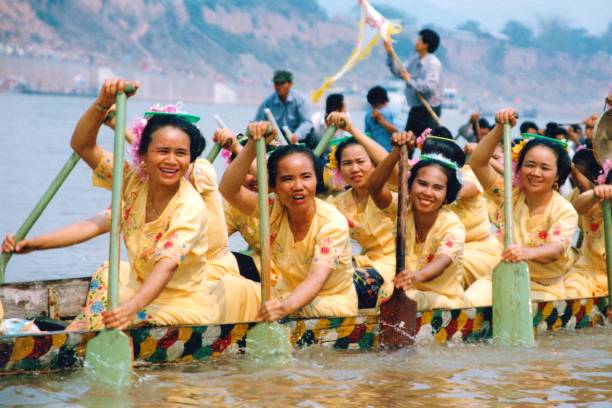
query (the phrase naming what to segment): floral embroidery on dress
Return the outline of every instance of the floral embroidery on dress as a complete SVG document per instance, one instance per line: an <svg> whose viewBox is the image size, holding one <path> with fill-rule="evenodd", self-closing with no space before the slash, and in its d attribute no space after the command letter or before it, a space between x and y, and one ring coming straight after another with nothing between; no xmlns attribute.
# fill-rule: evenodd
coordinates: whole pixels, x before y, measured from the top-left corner
<svg viewBox="0 0 612 408"><path fill-rule="evenodd" d="M546 230L541 230L540 232L539 230L538 236L540 239L545 240L547 238L548 234Z"/></svg>

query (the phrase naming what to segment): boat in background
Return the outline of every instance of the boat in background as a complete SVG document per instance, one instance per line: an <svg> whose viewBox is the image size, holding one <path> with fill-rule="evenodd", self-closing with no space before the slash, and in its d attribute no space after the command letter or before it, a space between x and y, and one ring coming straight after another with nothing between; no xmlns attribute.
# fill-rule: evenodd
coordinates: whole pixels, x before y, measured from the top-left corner
<svg viewBox="0 0 612 408"><path fill-rule="evenodd" d="M47 372L82 367L88 342L102 331L65 332L65 328L70 320L81 311L86 299L90 278L81 278L0 284L0 298L5 308L6 318L33 318L42 333L27 333L0 337L0 376L28 372ZM135 327L126 331L133 341L134 362L136 366L172 363L176 364L212 358L225 353L239 353L245 350L247 333L257 322L231 324L156 326ZM293 347L323 346L338 349L374 350L379 348L379 317L376 309L361 309L358 316L322 318L285 318L280 322L289 328ZM440 309L418 312L416 319L416 343L478 342L492 339L492 307L480 307L446 310ZM562 329L580 329L606 324L605 318L609 306L607 297L590 298L532 303L534 331L541 334Z"/></svg>

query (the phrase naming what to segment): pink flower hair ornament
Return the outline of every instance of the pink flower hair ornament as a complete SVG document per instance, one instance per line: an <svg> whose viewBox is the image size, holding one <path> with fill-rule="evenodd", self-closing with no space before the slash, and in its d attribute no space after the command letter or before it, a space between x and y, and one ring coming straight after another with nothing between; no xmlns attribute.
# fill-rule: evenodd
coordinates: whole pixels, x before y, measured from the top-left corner
<svg viewBox="0 0 612 408"><path fill-rule="evenodd" d="M420 149L422 149L424 143L427 138L431 133L432 129L430 128L426 128L416 140L417 146Z"/></svg>
<svg viewBox="0 0 612 408"><path fill-rule="evenodd" d="M606 184L606 178L607 180L609 174L612 169L612 160L608 159L606 159L602 165L602 170L600 174L597 178L597 184L602 185Z"/></svg>
<svg viewBox="0 0 612 408"><path fill-rule="evenodd" d="M173 105L172 104L164 105L156 104L150 107L148 111L146 111L143 118L137 118L133 123L131 129L133 136L133 141L130 150L132 161L137 173L141 179L145 179L145 173L142 164L143 158L138 153L144 128L145 128L150 118L156 115L165 116L174 115L194 124L200 120L199 116L193 115L182 111L183 103L180 101Z"/></svg>

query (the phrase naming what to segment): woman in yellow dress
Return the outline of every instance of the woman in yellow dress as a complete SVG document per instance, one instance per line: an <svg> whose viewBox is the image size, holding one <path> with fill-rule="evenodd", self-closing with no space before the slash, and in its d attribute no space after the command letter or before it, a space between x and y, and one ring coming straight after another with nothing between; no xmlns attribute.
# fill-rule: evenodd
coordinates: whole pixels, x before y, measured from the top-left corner
<svg viewBox="0 0 612 408"><path fill-rule="evenodd" d="M355 273L353 277L358 296L359 308L370 308L376 306L381 295L392 292L393 279L395 275L395 238L393 234L394 223L372 202L367 186L367 182L377 163L381 162L388 153L384 148L353 126L348 115L344 113L333 112L328 117L328 121L339 129L342 129L353 136L338 145L330 153L331 170L340 172L345 182L350 188L335 196L331 196L326 200L338 209L347 219L351 238L361 246L361 254L354 256Z"/></svg>
<svg viewBox="0 0 612 408"><path fill-rule="evenodd" d="M572 203L580 216L584 237L579 258L568 275L566 275L564 280L566 291L566 296L568 299L601 296L608 294L608 285L606 269L605 249L602 200L612 200L612 172L608 172L608 184L599 185L579 195Z"/></svg>
<svg viewBox="0 0 612 408"><path fill-rule="evenodd" d="M436 308L456 308L464 306L464 293L462 285L463 264L462 255L465 238L465 228L455 213L447 207L455 201L461 188L458 165L445 157L437 154L431 156L421 155L418 162L412 167L408 181L409 198L406 221L406 268L394 278L395 289L405 290L407 296L415 300L419 310L428 310ZM368 184L369 190L374 203L392 220L396 220L398 195L385 188L385 184L400 157L399 146L408 142L410 136L406 131L392 135L394 147L387 157L379 164L371 175Z"/></svg>
<svg viewBox="0 0 612 408"><path fill-rule="evenodd" d="M322 169L317 160L309 149L299 145L288 145L276 149L269 157L268 166L270 188L275 193L270 197L271 205L270 227L271 241L271 263L278 280L273 288L273 298L260 306L260 284L244 278L226 275L215 288L213 294L219 303L221 321L226 322L261 320L277 320L289 314L297 314L301 316L352 316L357 314L357 298L352 279L353 271L347 221L334 207L315 197L322 187ZM269 126L268 122L250 123L248 131L250 138L245 147L227 169L220 184L220 191L229 203L248 217L258 218L259 212L256 193L245 188L242 183L255 157L255 140L263 137Z"/></svg>
<svg viewBox="0 0 612 408"><path fill-rule="evenodd" d="M529 267L531 283L531 298L535 301L564 299L565 289L563 278L568 269L571 258L570 246L577 224L578 219L575 209L557 191L559 185L563 185L570 172L571 162L562 142L544 137L537 137L529 140L525 139L512 150L517 159L515 174L518 184L513 190L513 232L515 243L503 251L502 259L507 262L517 262L526 261ZM489 197L498 204L496 219L498 225L503 225L503 209L504 193L503 178L489 167L489 160L502 136L502 124L507 123L514 127L516 122L514 109L504 109L496 113L496 126L478 145L470 159L472 169ZM483 306L490 305L492 301L492 287L491 276L477 280L466 292L466 299L472 306Z"/></svg>
<svg viewBox="0 0 612 408"><path fill-rule="evenodd" d="M463 285L464 289L480 278L491 274L492 270L497 266L501 259L502 245L491 232L491 225L489 221L488 206L483 189L469 165L465 164L465 153L452 139L451 133L444 126L432 130L430 135L426 138L422 144L421 150L423 154L432 154L439 153L457 163L460 167L462 178L462 187L455 203L449 207L455 212L465 227L466 231L466 239L463 251Z"/></svg>
<svg viewBox="0 0 612 408"><path fill-rule="evenodd" d="M112 311L106 311L106 266L101 267L92 279L85 309L68 328L72 330L110 328L123 329L142 320L154 324L204 324L216 321L217 311L210 299L206 283L207 211L198 193L185 178L190 165L204 149L205 142L197 127L176 115L155 115L147 123L138 147L142 160L143 178L132 166L125 164L121 225L130 262L120 266L120 305ZM106 80L95 102L87 110L77 124L70 145L94 171L94 185L110 189L112 185L112 155L97 144L97 135L107 110L114 101L116 93L124 90L127 83L122 80Z"/></svg>

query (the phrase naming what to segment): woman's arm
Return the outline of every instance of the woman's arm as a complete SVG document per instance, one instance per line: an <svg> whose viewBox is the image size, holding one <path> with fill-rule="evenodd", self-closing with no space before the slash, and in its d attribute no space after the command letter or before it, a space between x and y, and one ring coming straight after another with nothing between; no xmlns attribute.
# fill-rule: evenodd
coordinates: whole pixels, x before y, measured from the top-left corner
<svg viewBox="0 0 612 408"><path fill-rule="evenodd" d="M395 287L404 290L416 289L416 284L422 282L427 282L439 277L452 262L451 256L447 254L437 254L425 267L420 270L416 271L405 270L396 275L394 282Z"/></svg>
<svg viewBox="0 0 612 408"><path fill-rule="evenodd" d="M554 242L545 244L538 247L524 247L517 244L510 245L510 246L502 252L502 259L507 262L513 262L530 261L543 264L551 263L558 260L561 256L564 250L563 245L559 242Z"/></svg>
<svg viewBox="0 0 612 408"><path fill-rule="evenodd" d="M578 170L575 165L572 164L571 169L571 173L573 181L574 181L581 192L584 192L594 187L593 186L593 185L587 177Z"/></svg>
<svg viewBox="0 0 612 408"><path fill-rule="evenodd" d="M178 266L175 260L164 258L156 263L151 273L144 282L136 294L127 301L122 303L114 310L103 313L103 321L106 327L110 329L116 328L120 330L127 329L138 311L143 309L158 297L172 277Z"/></svg>
<svg viewBox="0 0 612 408"><path fill-rule="evenodd" d="M253 161L256 157L256 153L255 144L257 139L264 137L270 126L267 121L249 123L248 129L249 139L246 145L225 171L219 185L219 190L225 199L234 207L243 213L248 215L252 214L257 206L258 194L247 189L242 184L248 172ZM271 139L276 136L273 129ZM222 132L231 132L223 128Z"/></svg>
<svg viewBox="0 0 612 408"><path fill-rule="evenodd" d="M261 306L258 312L257 320L273 321L281 319L287 315L295 312L311 302L321 290L332 272L332 268L324 265L312 265L308 275L284 300L274 299L270 300Z"/></svg>
<svg viewBox="0 0 612 408"><path fill-rule="evenodd" d="M504 109L497 112L496 117L496 125L477 145L469 159L469 164L485 191L497 180L498 176L496 172L490 167L489 162L497 146L502 138L503 132L503 124L508 123L513 127L516 123L516 113L514 109Z"/></svg>
<svg viewBox="0 0 612 408"><path fill-rule="evenodd" d="M580 215L584 215L588 214L595 205L599 205L600 202L604 200L612 200L612 185L598 185L593 189L585 192L581 194L572 201L572 203L576 211Z"/></svg>
<svg viewBox="0 0 612 408"><path fill-rule="evenodd" d="M110 216L106 210L89 219L78 222L59 229L50 233L22 240L15 244L14 236L9 234L5 238L2 244L2 251L7 253L12 252L20 254L24 254L32 251L66 247L85 241L110 231Z"/></svg>
<svg viewBox="0 0 612 408"><path fill-rule="evenodd" d="M103 154L103 150L97 143L97 138L98 132L106 116L107 112L114 102L118 92L123 92L126 86L131 85L138 89L138 84L118 79L107 79L102 86L99 94L94 103L88 107L88 108L79 120L74 130L71 141L71 147L93 170L97 166Z"/></svg>

